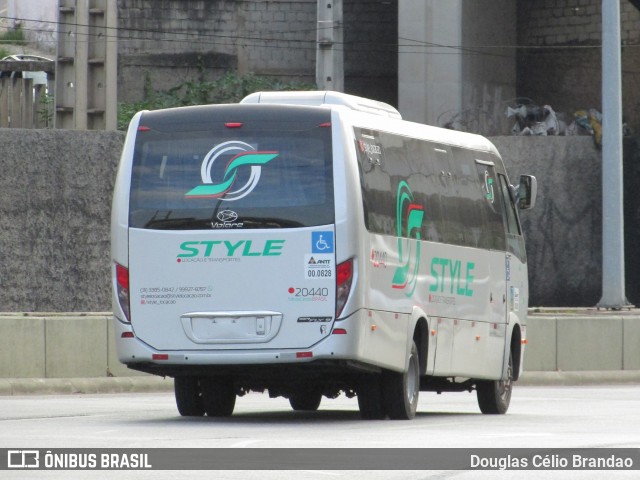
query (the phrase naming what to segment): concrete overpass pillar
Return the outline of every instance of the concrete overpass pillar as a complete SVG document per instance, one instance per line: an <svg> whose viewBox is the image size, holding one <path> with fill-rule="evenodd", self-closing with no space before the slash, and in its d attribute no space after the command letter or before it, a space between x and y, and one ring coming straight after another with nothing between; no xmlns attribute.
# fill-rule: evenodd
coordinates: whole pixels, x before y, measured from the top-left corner
<svg viewBox="0 0 640 480"><path fill-rule="evenodd" d="M459 48L462 44L462 0L450 0L446 2L435 0L404 0L399 3L399 57L398 61L399 109L404 119L435 125L440 114L447 111L462 111L462 65L463 57Z"/></svg>

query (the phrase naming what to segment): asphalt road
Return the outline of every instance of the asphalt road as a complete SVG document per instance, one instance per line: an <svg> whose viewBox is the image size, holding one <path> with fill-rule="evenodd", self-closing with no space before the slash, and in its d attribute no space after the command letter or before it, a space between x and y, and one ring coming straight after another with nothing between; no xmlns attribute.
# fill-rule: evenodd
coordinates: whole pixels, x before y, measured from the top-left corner
<svg viewBox="0 0 640 480"><path fill-rule="evenodd" d="M412 421L360 421L356 400L343 397L333 400L324 399L319 411L311 413L293 412L285 399L269 399L268 395L252 394L238 399L234 416L225 419L185 418L178 416L172 393L144 393L128 394L16 396L0 397L0 448L23 449L98 448L295 448L401 448L405 447L434 448L640 448L640 385L616 386L546 387L516 386L509 412L501 416L481 415L473 393L436 394L422 391L417 417ZM345 479L504 478L638 478L640 472L566 471L343 471L327 469L291 471L196 471L184 472L152 471L130 472L10 471L0 472L0 478L120 478L313 479L340 478Z"/></svg>

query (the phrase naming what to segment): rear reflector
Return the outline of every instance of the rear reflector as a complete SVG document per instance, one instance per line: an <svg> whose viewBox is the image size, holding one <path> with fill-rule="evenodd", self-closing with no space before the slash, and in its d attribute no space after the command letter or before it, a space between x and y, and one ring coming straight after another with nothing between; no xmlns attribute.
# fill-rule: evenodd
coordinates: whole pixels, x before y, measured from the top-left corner
<svg viewBox="0 0 640 480"><path fill-rule="evenodd" d="M139 126L138 129L139 132L147 132L151 130L149 127L145 126Z"/></svg>
<svg viewBox="0 0 640 480"><path fill-rule="evenodd" d="M313 352L309 352L297 352L296 354L296 358L309 358L313 357Z"/></svg>
<svg viewBox="0 0 640 480"><path fill-rule="evenodd" d="M239 122L226 122L225 125L226 128L241 128L243 125L243 123Z"/></svg>
<svg viewBox="0 0 640 480"><path fill-rule="evenodd" d="M341 335L346 335L347 333L346 329L342 328L335 328L334 330L333 328L332 334Z"/></svg>
<svg viewBox="0 0 640 480"><path fill-rule="evenodd" d="M152 360L167 360L169 359L169 355L167 354L152 354Z"/></svg>
<svg viewBox="0 0 640 480"><path fill-rule="evenodd" d="M135 338L135 334L134 336L133 332L124 332L121 334L121 338Z"/></svg>

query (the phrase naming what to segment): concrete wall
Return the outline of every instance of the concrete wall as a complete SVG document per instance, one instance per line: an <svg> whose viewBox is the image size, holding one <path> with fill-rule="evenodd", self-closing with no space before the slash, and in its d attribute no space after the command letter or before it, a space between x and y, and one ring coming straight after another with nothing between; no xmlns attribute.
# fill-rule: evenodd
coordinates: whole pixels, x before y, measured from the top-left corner
<svg viewBox="0 0 640 480"><path fill-rule="evenodd" d="M510 131L505 116L506 105L516 94L516 54L512 47L516 40L516 3L508 0L443 1L433 0L404 0L399 3L399 108L405 119L441 126L451 124L455 129L488 135L500 135Z"/></svg>
<svg viewBox="0 0 640 480"><path fill-rule="evenodd" d="M592 108L601 110L601 0L476 0L472 1L404 0L399 3L399 105L406 118L442 126L449 121L459 129L489 135L507 135L511 127L504 114L507 105L520 103L549 104L571 124L575 111ZM640 40L640 10L630 2L620 1L624 116L631 131L640 132L640 52L634 47Z"/></svg>
<svg viewBox="0 0 640 480"><path fill-rule="evenodd" d="M445 45L462 45L462 0L458 0L446 2L413 0L408 0L399 4L399 37L403 39L399 47L399 66L398 70L399 94L398 106L405 119L428 124L444 126L440 122L442 115L450 116L462 111L462 57L457 49L441 47Z"/></svg>
<svg viewBox="0 0 640 480"><path fill-rule="evenodd" d="M492 137L493 141L503 157L511 182L516 183L520 174L534 174L538 180L538 201L534 209L521 212L521 220L524 230L529 263L529 271L531 292L530 306L595 306L601 297L602 255L602 235L601 156L590 137Z"/></svg>
<svg viewBox="0 0 640 480"><path fill-rule="evenodd" d="M462 44L464 48L461 53L463 60L462 77L463 81L462 108L458 121L464 126L464 130L488 136L507 134L510 130L512 121L505 116L506 107L516 94L516 50L510 47L516 42L516 3L511 0L476 0L472 2L464 2L462 21Z"/></svg>
<svg viewBox="0 0 640 480"><path fill-rule="evenodd" d="M344 48L345 92L379 100L394 105L398 105L398 0L374 2L365 2L357 0L343 0L344 36Z"/></svg>
<svg viewBox="0 0 640 480"><path fill-rule="evenodd" d="M529 173L537 176L539 184L539 198L535 209L520 213L526 241L529 265L531 296L530 306L595 306L602 297L602 183L601 152L594 146L591 137L492 137L504 160L512 182L517 182L519 175ZM640 239L637 234L640 223L640 196L636 193L640 180L640 138L624 138L624 195L626 297L633 305L640 305Z"/></svg>
<svg viewBox="0 0 640 480"><path fill-rule="evenodd" d="M124 136L123 132L93 132L45 130L0 129L0 239L0 279L0 311L110 311L110 248L109 229L112 188ZM492 137L503 156L513 182L524 172L536 175L539 182L539 198L535 209L521 213L528 251L531 293L530 304L534 306L595 306L601 295L601 156L590 137ZM626 143L625 182L627 192L625 209L629 246L627 253L627 299L640 304L640 260L633 249L640 242L635 234L640 221L640 198L635 193L640 177L640 146L636 140Z"/></svg>
<svg viewBox="0 0 640 480"><path fill-rule="evenodd" d="M13 27L21 26L26 39L32 43L32 47L54 54L56 50L57 12L58 0L4 0L6 7L6 16L9 17ZM20 19L15 21L12 19Z"/></svg>
<svg viewBox="0 0 640 480"><path fill-rule="evenodd" d="M518 16L518 34L521 39L526 39L526 45L539 46L560 45L569 43L598 45L601 40L601 14L602 0L522 0L517 2ZM638 40L640 33L639 29L640 11L629 1L620 1L621 31L622 44L633 43Z"/></svg>
<svg viewBox="0 0 640 480"><path fill-rule="evenodd" d="M602 0L559 0L551 2L543 0L519 0L518 4L518 44L533 47L528 49L521 49L518 54L517 83L518 96L531 98L538 105L550 104L557 112L563 112L571 122L576 110L595 108L601 111L601 64ZM622 55L622 81L624 116L631 129L637 133L640 129L640 53L631 45L637 45L640 40L640 11L630 1L620 1Z"/></svg>
<svg viewBox="0 0 640 480"><path fill-rule="evenodd" d="M276 0L266 1L244 0L118 0L119 49L118 56L118 100L123 103L144 100L145 76L149 75L152 89L167 90L187 81L199 82L213 80L228 70L237 70L240 74L253 73L288 80L300 80L310 84L315 84L317 0ZM363 2L359 0L343 0L345 77L345 92L397 104L397 0L386 2Z"/></svg>
<svg viewBox="0 0 640 480"><path fill-rule="evenodd" d="M99 132L44 130L0 129L0 243L0 275L2 287L0 291L0 311L110 311L110 287L109 283L110 247L109 228L111 199L116 168L124 138L123 132Z"/></svg>

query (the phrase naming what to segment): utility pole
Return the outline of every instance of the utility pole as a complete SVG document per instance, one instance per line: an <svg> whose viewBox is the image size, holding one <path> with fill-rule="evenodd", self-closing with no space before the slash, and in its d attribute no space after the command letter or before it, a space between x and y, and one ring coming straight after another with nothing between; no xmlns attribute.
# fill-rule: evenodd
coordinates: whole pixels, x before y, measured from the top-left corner
<svg viewBox="0 0 640 480"><path fill-rule="evenodd" d="M117 2L110 0L58 0L58 42L56 60L55 119L55 128L75 129L115 130L117 126Z"/></svg>
<svg viewBox="0 0 640 480"><path fill-rule="evenodd" d="M626 298L625 289L624 238L623 191L622 132L621 58L620 11L620 0L602 0L602 71L603 141L602 182L603 208L602 214L603 220L602 228L603 232L602 250L603 256L602 297L597 306L603 308L618 309L631 306Z"/></svg>
<svg viewBox="0 0 640 480"><path fill-rule="evenodd" d="M317 9L317 38L316 61L316 85L321 90L331 90L339 92L344 92L344 64L343 31L343 0L318 0Z"/></svg>

